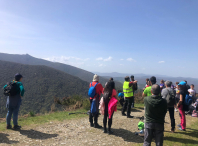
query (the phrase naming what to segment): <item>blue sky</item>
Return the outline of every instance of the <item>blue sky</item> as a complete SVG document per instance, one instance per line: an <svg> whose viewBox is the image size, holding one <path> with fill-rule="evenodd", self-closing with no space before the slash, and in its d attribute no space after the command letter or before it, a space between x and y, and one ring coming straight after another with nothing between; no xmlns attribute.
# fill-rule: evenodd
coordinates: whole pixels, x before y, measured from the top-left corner
<svg viewBox="0 0 198 146"><path fill-rule="evenodd" d="M91 0L28 0L0 0L0 52L15 54L29 54L35 57L68 64L90 71L103 72L138 73L167 75L172 76L197 77L198 69L196 65L198 61L198 21L197 17L198 11L198 1L194 0L169 0L165 1L153 0L99 0L95 1Z"/></svg>

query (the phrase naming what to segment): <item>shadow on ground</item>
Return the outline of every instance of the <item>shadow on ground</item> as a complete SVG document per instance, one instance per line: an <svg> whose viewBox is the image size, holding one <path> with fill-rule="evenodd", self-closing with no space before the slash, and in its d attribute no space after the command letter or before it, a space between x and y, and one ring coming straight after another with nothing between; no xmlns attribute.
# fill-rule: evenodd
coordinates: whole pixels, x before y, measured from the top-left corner
<svg viewBox="0 0 198 146"><path fill-rule="evenodd" d="M182 138L183 139L169 136L165 136L164 139L165 141L169 141L176 142L183 144L185 143L186 145L190 144L194 144L198 143L198 141L190 139L186 139Z"/></svg>
<svg viewBox="0 0 198 146"><path fill-rule="evenodd" d="M14 144L19 142L17 141L13 141L8 139L9 134L8 136L8 134L0 133L0 144L3 143L10 144Z"/></svg>
<svg viewBox="0 0 198 146"><path fill-rule="evenodd" d="M113 133L112 135L123 138L124 141L138 143L143 143L144 141L143 137L142 137L135 135L136 134L132 132L124 129L112 129Z"/></svg>
<svg viewBox="0 0 198 146"><path fill-rule="evenodd" d="M57 135L59 134L48 134L37 131L30 129L32 130L22 130L18 131L21 133L19 134L25 135L29 138L34 139L49 139L55 137L59 136Z"/></svg>

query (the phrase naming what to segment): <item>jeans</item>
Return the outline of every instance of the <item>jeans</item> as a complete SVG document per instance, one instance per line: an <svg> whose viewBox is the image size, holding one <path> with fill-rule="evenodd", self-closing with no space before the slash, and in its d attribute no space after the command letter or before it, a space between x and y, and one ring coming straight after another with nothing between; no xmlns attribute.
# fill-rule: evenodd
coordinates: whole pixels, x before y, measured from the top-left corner
<svg viewBox="0 0 198 146"><path fill-rule="evenodd" d="M168 108L171 122L171 128L172 126L171 130L175 130L175 124L174 111L174 107L170 107Z"/></svg>
<svg viewBox="0 0 198 146"><path fill-rule="evenodd" d="M98 122L98 118L99 114L92 114L90 111L89 117L89 121L92 125L93 121L93 117L94 119L94 123L97 124ZM91 106L93 99L90 99L90 109L91 107Z"/></svg>
<svg viewBox="0 0 198 146"><path fill-rule="evenodd" d="M105 130L106 128L108 115L108 106L109 100L103 102L105 102L105 110L103 122L104 128ZM112 123L113 113L111 117L108 121L108 130L110 131Z"/></svg>
<svg viewBox="0 0 198 146"><path fill-rule="evenodd" d="M145 123L145 129L144 138L144 142L143 146L151 146L152 139L155 138L155 140L156 146L163 146L164 128L164 124L154 123Z"/></svg>
<svg viewBox="0 0 198 146"><path fill-rule="evenodd" d="M6 116L7 125L11 125L11 118L13 114L13 122L14 126L17 125L18 125L18 114L21 103L21 98L16 106L9 106L8 109L7 118Z"/></svg>
<svg viewBox="0 0 198 146"><path fill-rule="evenodd" d="M132 99L133 98L125 98L125 103L123 107L122 113L125 113L126 109L127 111L127 116L130 116L131 111Z"/></svg>

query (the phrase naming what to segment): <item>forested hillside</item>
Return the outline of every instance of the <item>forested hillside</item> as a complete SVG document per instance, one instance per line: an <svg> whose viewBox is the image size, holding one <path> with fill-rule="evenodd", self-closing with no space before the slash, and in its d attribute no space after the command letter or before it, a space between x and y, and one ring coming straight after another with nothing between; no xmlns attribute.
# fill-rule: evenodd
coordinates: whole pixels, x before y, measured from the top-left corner
<svg viewBox="0 0 198 146"><path fill-rule="evenodd" d="M53 104L54 100L53 98L54 96L59 97L67 97L73 95L81 95L85 97L87 97L87 95L89 83L82 80L77 77L75 77L66 73L49 67L43 66L26 65L14 63L10 62L0 61L0 72L1 70L0 79L0 87L2 91L0 95L0 117L5 117L7 111L5 107L6 103L6 98L3 94L3 86L9 81L13 80L14 76L17 72L21 73L24 77L23 82L25 90L25 95L22 100L23 100L20 113L25 114L31 111L34 111L35 113L49 111L52 104Z"/></svg>
<svg viewBox="0 0 198 146"><path fill-rule="evenodd" d="M22 55L8 54L0 53L0 60L14 62L23 64L34 65L43 65L54 68L55 69L60 70L69 74L73 76L79 77L81 79L85 81L90 82L93 80L93 76L94 74L88 71L68 65L60 63L52 62L41 59L36 58L31 56L27 54L26 55ZM101 77L100 78L100 83L104 86L107 80L105 78ZM122 88L122 83L118 82L115 81L116 87Z"/></svg>

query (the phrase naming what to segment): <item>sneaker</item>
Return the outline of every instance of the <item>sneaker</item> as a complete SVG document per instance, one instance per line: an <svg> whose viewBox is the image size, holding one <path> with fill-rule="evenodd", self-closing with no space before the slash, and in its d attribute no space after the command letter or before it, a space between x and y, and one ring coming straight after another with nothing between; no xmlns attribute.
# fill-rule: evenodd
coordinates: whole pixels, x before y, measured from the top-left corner
<svg viewBox="0 0 198 146"><path fill-rule="evenodd" d="M90 127L94 127L94 124L92 123L90 123Z"/></svg>
<svg viewBox="0 0 198 146"><path fill-rule="evenodd" d="M122 116L128 116L124 113L122 113Z"/></svg>
<svg viewBox="0 0 198 146"><path fill-rule="evenodd" d="M6 129L12 129L12 126L11 125L7 125Z"/></svg>
<svg viewBox="0 0 198 146"><path fill-rule="evenodd" d="M175 112L178 112L176 108L175 107Z"/></svg>
<svg viewBox="0 0 198 146"><path fill-rule="evenodd" d="M94 128L99 128L99 129L103 127L98 124L94 124Z"/></svg>
<svg viewBox="0 0 198 146"><path fill-rule="evenodd" d="M127 118L133 118L135 116L127 116Z"/></svg>
<svg viewBox="0 0 198 146"><path fill-rule="evenodd" d="M177 129L181 131L187 131L185 129L179 128Z"/></svg>
<svg viewBox="0 0 198 146"><path fill-rule="evenodd" d="M20 130L21 128L21 126L17 125L16 124L13 128L13 130Z"/></svg>

